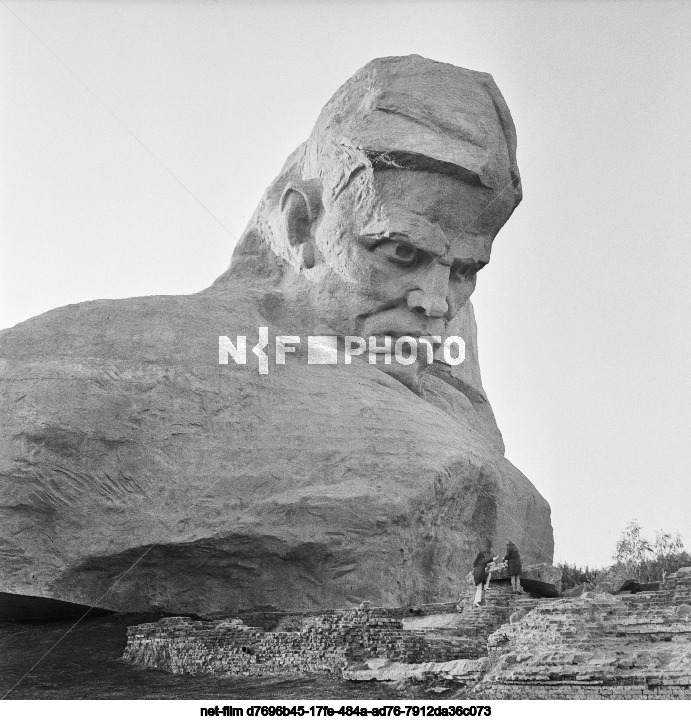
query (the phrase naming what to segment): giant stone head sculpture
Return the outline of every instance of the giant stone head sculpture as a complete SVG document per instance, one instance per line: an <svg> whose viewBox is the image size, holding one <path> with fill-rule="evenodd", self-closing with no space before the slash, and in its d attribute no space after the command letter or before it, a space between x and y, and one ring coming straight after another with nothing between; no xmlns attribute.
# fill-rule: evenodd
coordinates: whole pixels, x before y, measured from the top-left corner
<svg viewBox="0 0 691 721"><path fill-rule="evenodd" d="M256 244L266 244L284 264L280 286L284 294L283 310L299 316L311 331L363 337L444 337L475 288L477 272L488 263L494 238L521 199L514 126L502 95L489 75L414 56L373 60L342 86L324 108L307 142L295 151L265 195L236 253L229 277L247 254L257 253ZM413 387L427 356L420 347L419 361L412 366L388 365L385 369Z"/></svg>
<svg viewBox="0 0 691 721"><path fill-rule="evenodd" d="M309 138L290 157L264 195L235 250L230 268L209 288L196 294L93 301L57 309L0 333L0 546L6 550L0 570L0 591L125 610L161 609L173 612L207 614L269 606L298 609L348 606L365 600L392 605L452 599L479 548L497 547L509 535L516 540L526 561L551 561L553 544L549 505L508 459L480 378L475 324L470 299L478 272L489 262L494 238L521 199L514 126L491 76L412 56L374 60L345 83L324 108ZM409 364L307 365L299 352L267 376L248 365L218 365L218 336L255 336L261 326L276 334L374 337L378 345L386 338L427 337L438 347L443 337L458 334L467 342L465 362L451 367L423 352Z"/></svg>

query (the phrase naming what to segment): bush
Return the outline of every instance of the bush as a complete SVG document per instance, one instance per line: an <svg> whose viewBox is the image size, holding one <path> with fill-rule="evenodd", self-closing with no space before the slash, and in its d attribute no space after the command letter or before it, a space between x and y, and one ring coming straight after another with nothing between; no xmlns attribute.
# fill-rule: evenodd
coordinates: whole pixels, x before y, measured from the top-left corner
<svg viewBox="0 0 691 721"><path fill-rule="evenodd" d="M580 584L593 584L600 590L612 593L619 589L626 579L634 579L643 583L663 581L665 577L686 566L691 566L691 554L685 550L680 534L658 531L654 543L650 543L643 535L643 529L637 521L633 520L625 529L616 545L613 565L603 568L582 567L562 562L555 566L562 571L562 589L566 591Z"/></svg>
<svg viewBox="0 0 691 721"><path fill-rule="evenodd" d="M619 570L624 579L634 579L640 582L651 582L662 581L669 575L686 566L691 566L691 554L683 550L682 552L665 556L655 556L651 558L646 558L634 564L615 564L611 570Z"/></svg>
<svg viewBox="0 0 691 721"><path fill-rule="evenodd" d="M662 581L668 575L675 572L680 568L691 564L691 555L684 550L683 542L680 533L657 532L655 542L652 544L643 537L641 525L635 519L627 526L617 544L613 559L615 563L611 571L617 571L625 577L635 579L641 582L649 582Z"/></svg>
<svg viewBox="0 0 691 721"><path fill-rule="evenodd" d="M562 572L562 590L566 591L582 583L595 583L600 570L588 567L589 566L582 567L567 563L561 562L555 566Z"/></svg>

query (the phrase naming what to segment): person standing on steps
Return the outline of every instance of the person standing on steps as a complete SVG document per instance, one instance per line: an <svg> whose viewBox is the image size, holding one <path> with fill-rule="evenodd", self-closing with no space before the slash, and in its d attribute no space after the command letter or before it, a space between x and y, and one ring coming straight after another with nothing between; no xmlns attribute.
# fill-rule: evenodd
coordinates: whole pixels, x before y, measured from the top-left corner
<svg viewBox="0 0 691 721"><path fill-rule="evenodd" d="M519 550L515 544L511 539L508 539L507 550L504 560L508 562L508 573L511 579L512 590L512 594L522 594L523 592L520 583L520 575L522 571L522 565Z"/></svg>
<svg viewBox="0 0 691 721"><path fill-rule="evenodd" d="M483 601L485 586L488 576L487 565L498 559L498 557L493 557L490 551L481 551L476 557L473 563L473 578L476 588L473 607L481 607Z"/></svg>

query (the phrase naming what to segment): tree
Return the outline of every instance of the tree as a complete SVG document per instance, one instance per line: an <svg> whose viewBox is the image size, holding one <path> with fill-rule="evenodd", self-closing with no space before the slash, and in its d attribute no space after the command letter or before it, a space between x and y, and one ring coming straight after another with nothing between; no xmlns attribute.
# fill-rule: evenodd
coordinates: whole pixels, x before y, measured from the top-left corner
<svg viewBox="0 0 691 721"><path fill-rule="evenodd" d="M676 572L680 568L691 564L691 555L685 551L682 536L678 533L670 533L661 530L657 532L654 544L650 544L643 536L643 530L637 520L633 520L625 529L616 545L614 557L615 565L612 570L617 570L622 573L628 578L634 578L642 582L662 581L666 575Z"/></svg>
<svg viewBox="0 0 691 721"><path fill-rule="evenodd" d="M684 546L681 534L677 533L668 533L660 530L656 534L656 539L653 547L656 557L665 557L679 554L684 551Z"/></svg>
<svg viewBox="0 0 691 721"><path fill-rule="evenodd" d="M624 566L632 566L639 565L652 555L654 551L650 544L642 535L642 528L635 518L627 526L616 545L615 553L613 558L615 562Z"/></svg>

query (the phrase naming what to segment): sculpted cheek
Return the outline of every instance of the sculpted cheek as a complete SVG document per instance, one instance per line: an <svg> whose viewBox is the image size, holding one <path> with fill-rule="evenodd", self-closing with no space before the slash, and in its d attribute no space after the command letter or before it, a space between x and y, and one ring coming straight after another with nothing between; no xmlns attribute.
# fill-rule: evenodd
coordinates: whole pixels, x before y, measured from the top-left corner
<svg viewBox="0 0 691 721"><path fill-rule="evenodd" d="M456 284L451 290L450 294L452 301L450 310L453 315L456 315L469 299L474 291L476 284L475 280L467 280Z"/></svg>

